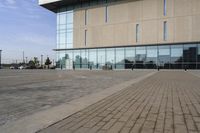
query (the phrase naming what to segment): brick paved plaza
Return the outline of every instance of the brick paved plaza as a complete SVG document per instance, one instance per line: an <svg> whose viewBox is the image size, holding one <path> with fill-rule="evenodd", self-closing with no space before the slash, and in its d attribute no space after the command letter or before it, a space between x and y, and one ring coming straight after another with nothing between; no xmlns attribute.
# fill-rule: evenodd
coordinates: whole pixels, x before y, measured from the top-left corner
<svg viewBox="0 0 200 133"><path fill-rule="evenodd" d="M39 131L39 133L106 133L104 132L113 133L119 133L117 132L126 133L195 133L200 132L200 78L188 72L180 71L161 71L148 78L144 80L134 84L129 87L114 94L82 110L62 120L43 130Z"/></svg>

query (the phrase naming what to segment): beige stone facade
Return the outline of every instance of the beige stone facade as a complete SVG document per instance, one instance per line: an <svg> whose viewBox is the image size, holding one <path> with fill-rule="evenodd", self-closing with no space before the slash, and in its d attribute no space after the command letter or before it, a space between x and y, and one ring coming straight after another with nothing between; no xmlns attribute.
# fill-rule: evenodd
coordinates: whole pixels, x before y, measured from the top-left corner
<svg viewBox="0 0 200 133"><path fill-rule="evenodd" d="M74 10L74 36L73 40L74 44L74 48L81 48L100 47L115 46L136 45L159 44L167 43L190 42L200 42L200 0L166 0L166 15L164 15L164 0L128 0L130 1L117 2L107 5L107 23L106 20L106 5L100 5L92 6L84 8L79 8ZM166 33L166 40L164 40L164 24L165 20L167 24ZM136 24L139 24L138 41L136 41ZM85 23L87 20L87 24Z"/></svg>

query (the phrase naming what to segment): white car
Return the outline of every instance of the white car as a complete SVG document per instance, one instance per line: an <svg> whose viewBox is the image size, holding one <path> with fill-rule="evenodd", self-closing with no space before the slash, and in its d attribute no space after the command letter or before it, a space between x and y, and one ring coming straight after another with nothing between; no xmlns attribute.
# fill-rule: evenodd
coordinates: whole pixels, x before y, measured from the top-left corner
<svg viewBox="0 0 200 133"><path fill-rule="evenodd" d="M20 67L17 68L21 70L24 69L24 66L20 66Z"/></svg>
<svg viewBox="0 0 200 133"><path fill-rule="evenodd" d="M13 66L11 66L10 69L15 69L15 67Z"/></svg>

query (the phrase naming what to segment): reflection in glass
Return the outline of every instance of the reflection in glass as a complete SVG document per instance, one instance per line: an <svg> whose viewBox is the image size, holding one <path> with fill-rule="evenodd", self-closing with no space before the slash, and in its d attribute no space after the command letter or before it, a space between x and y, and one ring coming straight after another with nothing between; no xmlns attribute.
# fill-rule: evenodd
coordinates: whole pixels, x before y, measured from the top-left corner
<svg viewBox="0 0 200 133"><path fill-rule="evenodd" d="M158 57L158 64L160 68L169 69L170 67L170 46L159 46L158 48L159 52L158 50L159 55L158 53L159 56Z"/></svg>
<svg viewBox="0 0 200 133"><path fill-rule="evenodd" d="M78 68L88 69L92 66L92 69L102 69L106 67L116 69L121 69L140 68L155 69L159 66L160 68L169 69L169 68L174 69L180 69L184 68L191 69L196 69L196 68L200 69L200 44L196 45L196 44L179 45L174 45L148 46L134 47L112 48L89 49L73 50L64 50L57 52L57 57L56 55L57 60L56 62L57 68L69 69L73 67Z"/></svg>
<svg viewBox="0 0 200 133"><path fill-rule="evenodd" d="M116 69L124 69L125 67L125 59L124 61L125 57L125 53L123 52L125 52L124 48L116 48Z"/></svg>
<svg viewBox="0 0 200 133"><path fill-rule="evenodd" d="M66 59L66 69L73 69L73 51L71 50L67 50L66 53L65 57Z"/></svg>
<svg viewBox="0 0 200 133"><path fill-rule="evenodd" d="M171 68L174 69L182 69L183 54L183 45L173 45L175 46L171 46Z"/></svg>
<svg viewBox="0 0 200 133"><path fill-rule="evenodd" d="M85 50L81 50L81 63L82 65L81 64L82 68L88 68L88 50L84 49Z"/></svg>
<svg viewBox="0 0 200 133"><path fill-rule="evenodd" d="M60 53L59 51L59 55L60 67L62 69L66 68L66 59L65 52L61 51Z"/></svg>
<svg viewBox="0 0 200 133"><path fill-rule="evenodd" d="M194 45L189 44L191 45L184 45L183 57L184 59L184 67L188 68L189 69L195 69L196 68L197 54L197 45L193 44Z"/></svg>
<svg viewBox="0 0 200 133"><path fill-rule="evenodd" d="M57 49L60 49L73 48L73 15L73 8L70 9L70 11L66 11L67 8L61 8L58 10L57 17ZM57 57L57 68L59 65L59 68L67 68L71 69L71 63L70 61L72 58L68 60L67 61L64 57L65 55L64 53L66 52L59 52L57 53L59 57L58 59ZM66 51L67 52L66 55L68 57L72 56L72 52ZM76 60L77 65L79 61ZM79 65L80 67L80 62Z"/></svg>
<svg viewBox="0 0 200 133"><path fill-rule="evenodd" d="M130 68L134 67L135 61L135 48L133 47L127 47L129 48L125 48L125 67L126 69L130 69Z"/></svg>
<svg viewBox="0 0 200 133"><path fill-rule="evenodd" d="M97 49L89 49L89 63L92 68L93 70L93 68L96 69L97 69Z"/></svg>
<svg viewBox="0 0 200 133"><path fill-rule="evenodd" d="M60 68L60 64L59 55L59 51L56 51L56 68Z"/></svg>
<svg viewBox="0 0 200 133"><path fill-rule="evenodd" d="M73 58L75 70L77 68L81 68L81 61L80 50L74 50L74 55L73 53L74 57Z"/></svg>
<svg viewBox="0 0 200 133"><path fill-rule="evenodd" d="M113 48L110 48L106 49L106 65L107 63L108 67L112 68L111 67L113 68L114 67L115 59L115 49Z"/></svg>
<svg viewBox="0 0 200 133"><path fill-rule="evenodd" d="M145 68L144 64L146 60L146 47L136 47L136 68Z"/></svg>
<svg viewBox="0 0 200 133"><path fill-rule="evenodd" d="M105 67L106 54L105 56L106 52L105 54L105 49L98 49L98 65L97 65L99 69L102 69L102 67Z"/></svg>
<svg viewBox="0 0 200 133"><path fill-rule="evenodd" d="M198 58L197 63L197 68L200 69L200 44L198 44L198 51L197 60Z"/></svg>
<svg viewBox="0 0 200 133"><path fill-rule="evenodd" d="M157 68L157 61L158 53L157 46L151 46L147 47L147 53L146 64L146 68L150 69Z"/></svg>

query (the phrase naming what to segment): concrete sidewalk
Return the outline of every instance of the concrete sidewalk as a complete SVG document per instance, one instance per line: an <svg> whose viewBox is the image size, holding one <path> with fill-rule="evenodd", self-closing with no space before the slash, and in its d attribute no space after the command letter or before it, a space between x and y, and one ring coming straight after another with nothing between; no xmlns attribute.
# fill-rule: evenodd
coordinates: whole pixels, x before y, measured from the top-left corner
<svg viewBox="0 0 200 133"><path fill-rule="evenodd" d="M113 133L119 133L117 132L126 133L196 133L200 132L200 78L197 77L187 72L179 71L162 71L157 73L149 78L134 84L129 87L114 94L82 110L66 118L43 130L39 131L39 133L106 133L104 132Z"/></svg>

